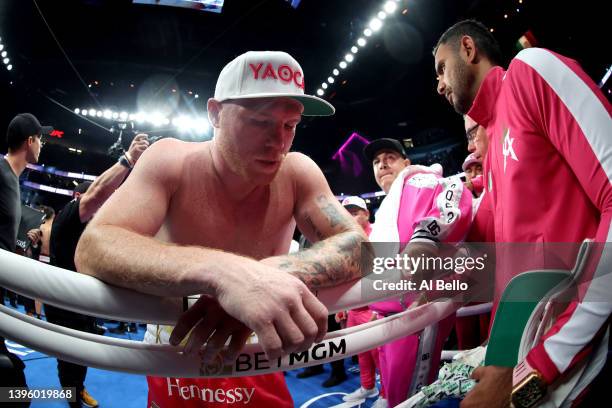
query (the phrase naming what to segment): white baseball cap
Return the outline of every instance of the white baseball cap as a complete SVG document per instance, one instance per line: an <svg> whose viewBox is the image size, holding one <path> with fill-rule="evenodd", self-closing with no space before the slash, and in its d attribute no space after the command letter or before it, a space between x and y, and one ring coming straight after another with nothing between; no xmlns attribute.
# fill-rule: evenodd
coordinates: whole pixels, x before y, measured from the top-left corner
<svg viewBox="0 0 612 408"><path fill-rule="evenodd" d="M299 101L304 107L303 116L327 116L335 114L335 108L328 102L315 96L304 94L305 83L303 71L298 62L287 53L278 51L249 51L237 57L226 65L222 70L218 78L215 90L214 99L221 101L236 99L280 97L288 97Z"/></svg>
<svg viewBox="0 0 612 408"><path fill-rule="evenodd" d="M342 201L342 206L346 207L355 206L367 211L367 206L365 201L361 198L357 196L349 196Z"/></svg>
<svg viewBox="0 0 612 408"><path fill-rule="evenodd" d="M462 166L462 170L464 171L472 165L476 163L481 164L482 164L482 159L479 157L474 153L470 153L466 158L463 163Z"/></svg>

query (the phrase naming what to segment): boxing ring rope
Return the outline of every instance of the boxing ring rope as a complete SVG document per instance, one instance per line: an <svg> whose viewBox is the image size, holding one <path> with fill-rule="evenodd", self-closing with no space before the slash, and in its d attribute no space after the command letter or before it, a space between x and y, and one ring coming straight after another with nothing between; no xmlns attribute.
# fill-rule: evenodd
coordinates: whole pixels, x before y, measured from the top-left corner
<svg viewBox="0 0 612 408"><path fill-rule="evenodd" d="M303 353L292 353L277 360L268 361L257 344L246 345L234 363L223 367L220 357L210 365L203 366L198 358L181 352L181 348L168 345L153 345L133 341L100 336L57 326L23 314L0 304L0 333L7 335L13 340L49 355L56 356L68 361L97 368L147 375L175 377L224 377L247 376L295 369L337 360L375 348L382 343L381 339L387 342L415 333L430 325L432 321L438 321L456 311L460 303L449 300L426 304L389 317L359 326L360 330L345 330L329 333L322 342L315 345Z"/></svg>
<svg viewBox="0 0 612 408"><path fill-rule="evenodd" d="M13 340L44 353L83 365L138 374L179 377L221 377L246 376L300 368L338 360L376 347L381 344L413 334L457 311L464 300L449 299L426 304L373 322L327 334L322 342L301 353L292 353L277 360L268 361L259 344L247 344L234 363L223 366L220 355L213 364L203 366L198 358L182 353L182 348L168 345L154 345L86 333L45 322L0 305L0 333ZM5 251L0 251L0 285L26 296L38 298L47 303L76 312L118 320L166 324L174 324L183 311L182 300L177 298L162 298L108 285L95 278L48 265ZM329 309L331 313L398 296L398 292L380 292L363 299L361 291L361 280L318 292L318 297Z"/></svg>
<svg viewBox="0 0 612 408"><path fill-rule="evenodd" d="M181 298L167 298L150 295L111 285L90 276L66 270L6 251L0 250L0 285L24 296L39 299L44 303L82 314L114 320L140 322L144 323L174 325L184 310ZM400 293L396 291L377 291L375 296L363 297L361 280L342 284L332 288L322 289L316 293L319 300L327 306L330 314L353 308L367 305L373 302L397 297ZM196 302L197 297L189 298L189 306ZM27 269L28 273L21 273Z"/></svg>

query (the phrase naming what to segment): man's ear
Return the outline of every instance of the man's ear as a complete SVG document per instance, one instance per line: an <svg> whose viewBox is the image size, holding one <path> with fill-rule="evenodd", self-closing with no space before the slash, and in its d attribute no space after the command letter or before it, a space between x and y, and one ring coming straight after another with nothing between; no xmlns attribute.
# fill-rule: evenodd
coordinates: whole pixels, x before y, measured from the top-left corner
<svg viewBox="0 0 612 408"><path fill-rule="evenodd" d="M411 164L411 162L409 158L405 158L407 159L404 159L404 162L406 166L410 166Z"/></svg>
<svg viewBox="0 0 612 408"><path fill-rule="evenodd" d="M208 117L211 124L214 128L220 128L220 114L222 107L222 103L212 98L210 98L207 103L207 107Z"/></svg>
<svg viewBox="0 0 612 408"><path fill-rule="evenodd" d="M464 35L460 41L460 50L465 57L467 63L473 63L477 62L476 58L477 50L475 43L472 37L468 36L469 35Z"/></svg>

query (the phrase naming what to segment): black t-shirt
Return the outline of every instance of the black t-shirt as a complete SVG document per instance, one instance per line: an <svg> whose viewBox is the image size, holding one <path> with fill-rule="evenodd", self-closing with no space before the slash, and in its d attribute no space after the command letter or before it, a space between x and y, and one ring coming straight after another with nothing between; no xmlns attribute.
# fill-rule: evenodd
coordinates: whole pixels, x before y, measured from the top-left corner
<svg viewBox="0 0 612 408"><path fill-rule="evenodd" d="M74 256L79 239L87 224L80 221L79 210L80 197L71 201L57 214L52 225L50 240L50 263L61 268L76 271L74 260Z"/></svg>
<svg viewBox="0 0 612 408"><path fill-rule="evenodd" d="M20 197L19 178L15 174L9 164L4 158L0 156L0 248L11 252L15 252L19 224L21 217L21 206Z"/></svg>
<svg viewBox="0 0 612 408"><path fill-rule="evenodd" d="M87 224L80 221L79 210L80 197L69 202L56 216L53 222L51 231L49 247L50 257L50 264L65 269L75 271L74 257L77 245L81 235ZM89 316L83 315L46 304L45 308L48 320L52 322L79 330L87 331L93 333L94 318Z"/></svg>

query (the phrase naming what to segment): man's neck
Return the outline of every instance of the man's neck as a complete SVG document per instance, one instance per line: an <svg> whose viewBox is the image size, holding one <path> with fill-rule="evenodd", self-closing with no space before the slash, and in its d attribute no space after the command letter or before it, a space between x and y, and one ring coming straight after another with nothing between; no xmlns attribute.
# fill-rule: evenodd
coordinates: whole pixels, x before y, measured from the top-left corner
<svg viewBox="0 0 612 408"><path fill-rule="evenodd" d="M258 186L238 174L236 174L226 162L221 153L212 144L210 150L212 171L214 176L214 181L218 191L223 192L232 202L240 202L251 196L259 191L265 190L262 186Z"/></svg>
<svg viewBox="0 0 612 408"><path fill-rule="evenodd" d="M478 66L475 75L475 80L473 85L472 94L472 100L474 100L483 82L490 70L496 66L487 60L483 60Z"/></svg>
<svg viewBox="0 0 612 408"><path fill-rule="evenodd" d="M6 155L6 159L16 176L19 177L23 171L26 167L27 161L24 154L20 152L14 153L16 152L10 152Z"/></svg>

